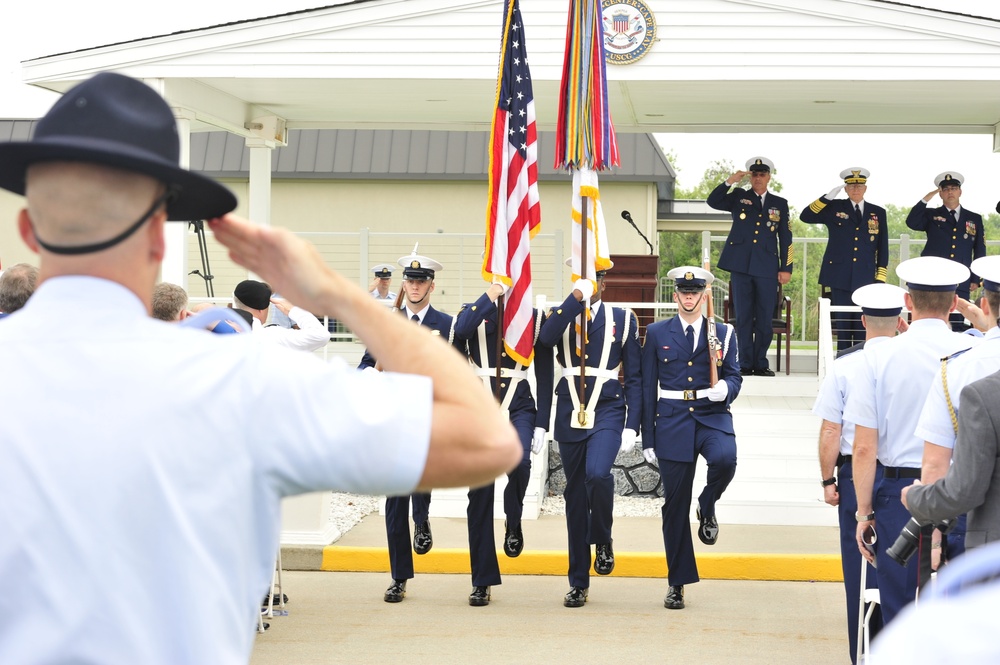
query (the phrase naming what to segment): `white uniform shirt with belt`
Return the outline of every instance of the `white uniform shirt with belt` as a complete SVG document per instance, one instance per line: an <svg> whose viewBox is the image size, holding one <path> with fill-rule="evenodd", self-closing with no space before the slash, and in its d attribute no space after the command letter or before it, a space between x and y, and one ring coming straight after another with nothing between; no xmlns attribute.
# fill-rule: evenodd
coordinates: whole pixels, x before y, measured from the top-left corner
<svg viewBox="0 0 1000 665"><path fill-rule="evenodd" d="M288 316L291 321L298 325L300 329L288 328L278 325L263 325L254 317L253 322L253 332L273 343L289 348L307 351L313 351L323 348L330 339L329 331L318 318L311 313L297 306L292 306Z"/></svg>
<svg viewBox="0 0 1000 665"><path fill-rule="evenodd" d="M1000 328L995 327L988 330L980 343L947 363L947 375L949 394L957 417L959 407L961 390L968 384L1000 370ZM939 361L937 374L921 411L916 431L916 435L923 440L947 448L953 449L956 441L956 433L946 401L941 371L941 364Z"/></svg>
<svg viewBox="0 0 1000 665"><path fill-rule="evenodd" d="M0 402L6 415L0 421L0 484L7 498L0 503L0 663L24 665L58 662L176 664L181 663L246 664L250 657L261 596L270 581L280 528L280 498L326 488L368 494L408 494L415 489L427 460L433 389L427 377L357 372L338 360L326 364L313 356L276 347L253 335L219 335L153 320L135 295L114 282L88 277L61 277L43 281L26 306L0 324ZM384 398L400 406L383 410Z"/></svg>
<svg viewBox="0 0 1000 665"><path fill-rule="evenodd" d="M915 435L919 414L940 364L940 359L975 344L979 340L971 336L953 332L948 324L938 319L921 319L911 323L907 332L863 352L864 370L848 396L843 416L844 420L878 431L878 459L884 466L918 468L922 465L923 439Z"/></svg>
<svg viewBox="0 0 1000 665"><path fill-rule="evenodd" d="M876 337L866 341L864 348L835 359L829 372L820 387L812 412L824 420L841 425L841 436L839 446L839 452L844 455L852 455L855 426L853 422L845 420L843 416L848 396L852 388L863 375L864 369L863 355L869 348L887 341L889 337Z"/></svg>

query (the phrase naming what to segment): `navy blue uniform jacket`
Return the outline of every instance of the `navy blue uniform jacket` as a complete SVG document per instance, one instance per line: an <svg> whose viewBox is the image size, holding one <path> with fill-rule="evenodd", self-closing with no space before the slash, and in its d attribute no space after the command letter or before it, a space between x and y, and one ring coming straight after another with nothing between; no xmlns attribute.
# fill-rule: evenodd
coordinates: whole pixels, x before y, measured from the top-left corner
<svg viewBox="0 0 1000 665"><path fill-rule="evenodd" d="M589 366L598 367L606 333L614 336L606 369L613 369L623 364L625 381L624 388L618 379L609 379L604 384L595 409L595 424L592 430L577 429L570 426L576 417L568 390L578 391L579 379L574 375L572 388L566 378L560 378L556 385L557 404L553 438L559 442L577 442L586 439L594 431L601 429L616 429L620 431L627 427L637 431L640 425L642 392L640 366L640 346L638 338L638 325L635 315L621 308L610 308L614 321L606 322L602 309L588 324L588 343L585 354ZM564 332L584 309L584 304L570 294L561 306L551 309L540 333L539 344L556 348L557 357L562 367L579 367L579 358L575 351L575 340L571 342L571 358L565 359L561 341ZM586 377L586 394L580 402L586 404L593 391L596 377ZM626 316L630 317L628 339L621 340Z"/></svg>
<svg viewBox="0 0 1000 665"><path fill-rule="evenodd" d="M768 191L765 198L765 209L761 207L759 195L738 187L727 193L729 186L724 181L709 194L707 201L711 208L731 212L733 223L717 266L723 270L748 274L757 277L771 277L777 279L777 272L793 272L793 254L788 205L787 200Z"/></svg>
<svg viewBox="0 0 1000 665"><path fill-rule="evenodd" d="M444 341L447 341L451 332L452 321L453 317L433 308L432 306L428 305L428 310L421 321L421 325L429 328L441 336ZM366 349L357 369L363 369L369 367L375 367L377 359ZM456 337L452 344L465 355L465 346L463 341ZM406 309L401 309L400 312L405 313Z"/></svg>
<svg viewBox="0 0 1000 665"><path fill-rule="evenodd" d="M723 359L723 366L718 368L719 380L728 383L728 394L725 402L713 402L706 398L694 400L659 399L659 388L666 390L707 390L710 386L710 370L707 341L707 326L704 321L696 349L691 352L684 331L684 325L679 316L648 325L642 352L643 415L642 422L642 439L644 448L655 448L657 457L676 462L694 462L696 457L695 442L695 425L705 426L735 435L729 404L738 396L742 383L737 354L737 343L734 331ZM729 327L720 323L717 327L717 336L724 344Z"/></svg>
<svg viewBox="0 0 1000 665"><path fill-rule="evenodd" d="M828 288L852 291L876 281L885 281L889 254L886 210L882 207L865 202L862 218L858 218L854 210L854 204L848 199L830 200L822 196L801 212L800 218L803 223L827 225L828 231L828 241L819 275L819 282Z"/></svg>
<svg viewBox="0 0 1000 665"><path fill-rule="evenodd" d="M541 427L548 430L550 421L553 384L553 357L551 348L536 343L532 365L536 381L537 402L532 396L529 384L525 381L518 382L516 391L510 402L510 412L530 411L536 413L534 427ZM498 308L484 293L474 304L464 306L456 317L455 324L456 339L464 340L467 345L468 356L472 359L481 358L483 350L479 348L479 337L477 330L481 324L486 326L486 350L489 367L496 368L496 345ZM522 367L512 358L502 351L502 367L509 369ZM509 383L504 381L499 395L501 402L505 398ZM490 379L491 390L496 394L496 376ZM536 319L537 311L532 309L532 322Z"/></svg>
<svg viewBox="0 0 1000 665"><path fill-rule="evenodd" d="M951 220L951 216L945 205L931 209L921 200L911 210L906 219L906 224L910 229L926 232L927 240L921 256L936 256L956 261L968 267L974 259L986 256L982 216L961 207L957 227ZM969 281L979 281L978 277L973 275Z"/></svg>

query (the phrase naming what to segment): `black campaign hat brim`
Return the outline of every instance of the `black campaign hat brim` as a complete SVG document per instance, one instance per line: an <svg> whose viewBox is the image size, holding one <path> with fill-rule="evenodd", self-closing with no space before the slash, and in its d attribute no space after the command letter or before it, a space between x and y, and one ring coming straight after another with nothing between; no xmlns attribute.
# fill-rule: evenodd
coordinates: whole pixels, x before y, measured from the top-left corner
<svg viewBox="0 0 1000 665"><path fill-rule="evenodd" d="M128 144L85 136L51 136L28 142L0 143L0 187L24 196L26 170L34 163L58 161L92 163L144 174L174 187L177 191L176 196L168 203L168 220L181 221L215 218L232 211L237 205L237 198L227 187L207 177L185 170L155 154Z"/></svg>

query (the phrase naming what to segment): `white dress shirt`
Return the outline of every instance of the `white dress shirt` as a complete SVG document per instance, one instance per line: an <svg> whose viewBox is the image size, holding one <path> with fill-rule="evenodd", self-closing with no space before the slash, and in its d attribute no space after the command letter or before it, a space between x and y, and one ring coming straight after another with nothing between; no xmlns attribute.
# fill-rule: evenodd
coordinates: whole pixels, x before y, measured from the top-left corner
<svg viewBox="0 0 1000 665"><path fill-rule="evenodd" d="M311 313L297 306L292 306L288 318L300 327L299 329L289 328L278 325L262 325L255 317L253 321L253 332L271 342L285 347L307 351L313 351L323 348L330 339L329 331L318 318Z"/></svg>
<svg viewBox="0 0 1000 665"><path fill-rule="evenodd" d="M280 525L280 498L326 488L370 494L407 494L414 490L426 462L431 425L432 385L427 377L358 373L338 360L327 364L312 356L276 347L253 335L219 335L153 320L135 294L114 282L88 277L59 277L43 281L24 309L0 324L0 400L6 416L0 421L0 484L7 498L0 503L0 663L27 665L58 662L176 664L181 663L246 664L250 657L260 599L271 578ZM386 399L399 407L383 409Z"/></svg>

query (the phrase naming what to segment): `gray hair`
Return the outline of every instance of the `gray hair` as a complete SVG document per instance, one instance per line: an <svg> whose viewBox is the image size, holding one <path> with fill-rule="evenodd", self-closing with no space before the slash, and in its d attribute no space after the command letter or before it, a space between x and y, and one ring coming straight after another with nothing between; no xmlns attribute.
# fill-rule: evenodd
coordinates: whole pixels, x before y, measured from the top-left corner
<svg viewBox="0 0 1000 665"><path fill-rule="evenodd" d="M0 312L11 313L22 308L35 290L39 272L35 266L23 263L19 263L5 270L0 278Z"/></svg>

